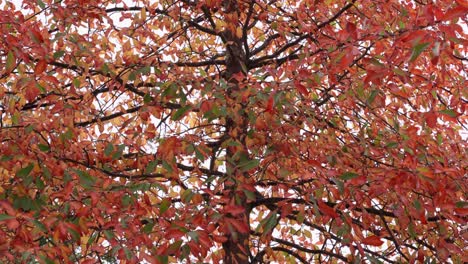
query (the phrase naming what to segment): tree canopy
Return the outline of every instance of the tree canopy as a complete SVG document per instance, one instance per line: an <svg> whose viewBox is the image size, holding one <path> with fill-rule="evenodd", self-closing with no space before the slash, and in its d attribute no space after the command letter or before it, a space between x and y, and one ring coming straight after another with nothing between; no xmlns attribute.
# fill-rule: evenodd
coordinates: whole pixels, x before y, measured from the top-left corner
<svg viewBox="0 0 468 264"><path fill-rule="evenodd" d="M467 199L467 76L467 0L392 0L127 0L25 0L0 2L0 261L24 263L269 263L466 263L468 206Z"/></svg>

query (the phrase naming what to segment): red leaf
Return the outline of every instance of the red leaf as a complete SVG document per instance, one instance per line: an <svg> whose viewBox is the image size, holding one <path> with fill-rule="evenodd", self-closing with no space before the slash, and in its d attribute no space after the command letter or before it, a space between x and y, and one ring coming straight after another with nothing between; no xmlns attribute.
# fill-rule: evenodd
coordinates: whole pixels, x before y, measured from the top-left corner
<svg viewBox="0 0 468 264"><path fill-rule="evenodd" d="M43 73L47 67L47 62L44 60L39 60L35 67L34 72L37 75Z"/></svg>
<svg viewBox="0 0 468 264"><path fill-rule="evenodd" d="M425 120L427 124L430 128L432 128L436 127L437 123L437 116L435 112L429 112L424 114Z"/></svg>
<svg viewBox="0 0 468 264"><path fill-rule="evenodd" d="M447 11L443 17L442 20L452 20L460 17L466 15L467 11L468 13L468 8L467 8L462 5L463 6L458 6ZM461 2L460 0L456 2Z"/></svg>
<svg viewBox="0 0 468 264"><path fill-rule="evenodd" d="M373 235L365 238L361 241L364 244L374 246L381 246L384 242L377 236Z"/></svg>
<svg viewBox="0 0 468 264"><path fill-rule="evenodd" d="M169 229L168 232L167 232L165 237L168 239L174 239L178 240L179 239L185 235L185 233L177 229Z"/></svg>
<svg viewBox="0 0 468 264"><path fill-rule="evenodd" d="M6 224L7 228L15 230L20 226L20 223L15 219L9 219L11 220L6 220Z"/></svg>
<svg viewBox="0 0 468 264"><path fill-rule="evenodd" d="M454 210L456 214L460 215L461 216L467 216L468 214L468 208L455 208Z"/></svg>
<svg viewBox="0 0 468 264"><path fill-rule="evenodd" d="M274 98L273 94L271 94L267 102L266 108L266 112L272 113L274 110Z"/></svg>
<svg viewBox="0 0 468 264"><path fill-rule="evenodd" d="M301 81L294 81L294 84L297 89L303 96L307 96L309 93L306 87L299 82Z"/></svg>
<svg viewBox="0 0 468 264"><path fill-rule="evenodd" d="M40 93L40 91L38 87L36 86L35 82L30 82L26 88L25 94L25 98L29 101L33 101L37 98Z"/></svg>
<svg viewBox="0 0 468 264"><path fill-rule="evenodd" d="M454 0L456 1L459 6L460 4L460 6L465 8L468 9L468 1L466 0Z"/></svg>
<svg viewBox="0 0 468 264"><path fill-rule="evenodd" d="M317 203L319 208L322 213L333 218L335 218L339 217L339 214L335 212L335 210L334 209L330 207L322 201L319 200Z"/></svg>
<svg viewBox="0 0 468 264"><path fill-rule="evenodd" d="M349 33L353 40L356 40L358 37L356 27L356 25L352 23L348 22L346 25L346 31Z"/></svg>
<svg viewBox="0 0 468 264"><path fill-rule="evenodd" d="M245 209L243 206L229 205L228 205L224 207L224 209L225 213L229 213L233 215L237 215L245 213Z"/></svg>
<svg viewBox="0 0 468 264"><path fill-rule="evenodd" d="M231 218L225 218L228 223L235 228L238 232L243 233L247 233L250 231L248 225L240 220L235 219Z"/></svg>
<svg viewBox="0 0 468 264"><path fill-rule="evenodd" d="M224 236L222 236L214 235L213 238L214 241L219 243L223 243L227 241L227 238Z"/></svg>

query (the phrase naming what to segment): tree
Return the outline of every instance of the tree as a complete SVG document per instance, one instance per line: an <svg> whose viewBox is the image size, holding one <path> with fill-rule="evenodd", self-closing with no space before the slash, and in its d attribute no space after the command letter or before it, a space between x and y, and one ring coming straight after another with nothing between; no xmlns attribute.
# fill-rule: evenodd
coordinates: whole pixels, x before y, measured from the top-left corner
<svg viewBox="0 0 468 264"><path fill-rule="evenodd" d="M467 83L466 79L467 43L466 33L468 5L466 1L329 0L301 1L226 0L134 1L23 0L20 6L6 0L0 13L0 108L1 112L0 179L0 260L9 262L82 263L111 263L115 261L161 263L206 261L216 263L412 263L467 262L467 174L466 143Z"/></svg>

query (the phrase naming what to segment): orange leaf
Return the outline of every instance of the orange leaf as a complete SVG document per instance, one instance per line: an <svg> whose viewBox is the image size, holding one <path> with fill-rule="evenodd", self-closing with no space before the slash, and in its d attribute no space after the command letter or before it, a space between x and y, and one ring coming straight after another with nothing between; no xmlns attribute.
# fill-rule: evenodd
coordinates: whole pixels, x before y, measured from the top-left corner
<svg viewBox="0 0 468 264"><path fill-rule="evenodd" d="M468 1L466 0L454 0L458 3L457 4L463 7L468 9Z"/></svg>
<svg viewBox="0 0 468 264"><path fill-rule="evenodd" d="M380 237L374 235L364 238L361 242L364 244L374 246L380 246L384 243L380 238Z"/></svg>

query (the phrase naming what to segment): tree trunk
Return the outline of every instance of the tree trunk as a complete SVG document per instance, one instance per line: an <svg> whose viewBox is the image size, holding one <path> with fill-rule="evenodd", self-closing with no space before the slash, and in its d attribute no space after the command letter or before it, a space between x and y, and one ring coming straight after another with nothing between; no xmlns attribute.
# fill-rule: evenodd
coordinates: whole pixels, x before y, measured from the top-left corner
<svg viewBox="0 0 468 264"><path fill-rule="evenodd" d="M226 45L226 72L222 75L228 84L228 89L226 92L226 109L239 109L227 114L226 123L226 131L229 141L236 142L235 146L228 146L226 152L226 160L227 178L224 182L224 186L225 192L229 199L227 206L240 206L244 207L244 213L235 215L232 215L227 212L226 218L230 218L227 222L227 229L229 230L227 236L228 240L223 244L224 254L224 263L248 263L250 254L249 241L249 218L250 210L244 193L240 188L248 179L248 175L239 168L239 164L242 159L248 158L248 151L245 142L245 137L248 126L248 122L245 110L245 106L241 100L241 92L245 85L242 80L246 73L246 61L245 54L242 47L242 40L236 34L236 30L239 25L237 1L228 0L224 2L225 14L225 19L228 25L226 29L222 34L223 40Z"/></svg>

